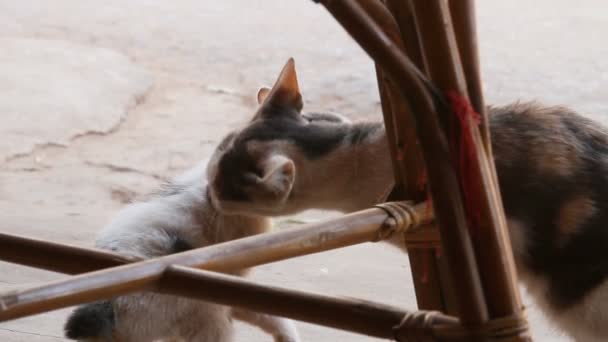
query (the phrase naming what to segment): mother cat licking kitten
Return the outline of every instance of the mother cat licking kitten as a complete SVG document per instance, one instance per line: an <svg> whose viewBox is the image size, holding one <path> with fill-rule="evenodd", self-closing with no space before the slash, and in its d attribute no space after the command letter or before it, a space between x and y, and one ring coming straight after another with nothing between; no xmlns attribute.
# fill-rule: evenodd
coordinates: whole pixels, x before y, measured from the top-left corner
<svg viewBox="0 0 608 342"><path fill-rule="evenodd" d="M553 322L578 341L608 341L608 137L608 129L564 107L545 107L531 103L517 103L508 106L488 108L495 161L519 277L539 306ZM250 123L226 137L211 159L208 170L212 202L221 211L228 213L271 215L286 215L313 208L348 212L367 208L383 200L394 183L383 123L379 122L352 122L339 115L327 113L302 113L303 104L292 58L282 71L272 89L262 88L258 94L259 108Z"/></svg>
<svg viewBox="0 0 608 342"><path fill-rule="evenodd" d="M233 318L252 324L272 335L275 342L299 342L300 338L293 322L287 319L177 296L148 292L143 292L118 297L110 300L82 305L72 313L65 325L66 337L80 341L117 342L123 341L142 342L193 341L200 342L233 342ZM147 200L130 204L121 210L97 236L96 246L127 256L142 259L157 257L266 232L271 228L270 219L259 215L227 215L217 212L210 203L207 195L208 189L205 173L206 163L204 162L179 177L161 191ZM247 269L231 273L243 276L247 274Z"/></svg>

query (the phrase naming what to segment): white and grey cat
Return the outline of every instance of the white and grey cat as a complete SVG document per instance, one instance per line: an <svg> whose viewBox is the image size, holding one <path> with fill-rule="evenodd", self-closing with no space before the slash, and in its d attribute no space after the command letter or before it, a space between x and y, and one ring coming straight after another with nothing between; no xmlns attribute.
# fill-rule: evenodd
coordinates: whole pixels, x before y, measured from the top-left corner
<svg viewBox="0 0 608 342"><path fill-rule="evenodd" d="M178 178L149 200L131 204L121 210L97 236L96 247L111 250L125 256L145 259L162 256L266 232L271 228L270 219L259 215L224 215L215 210L208 200L205 168L207 163L202 163ZM65 326L67 337L84 341L127 341L131 342L174 341L232 342L233 330L232 317L259 327L273 336L276 342L296 342L300 341L294 322L287 319L247 311L176 296L145 292L115 298L110 300L84 305L76 309L69 318ZM245 270L234 273L241 276L248 274Z"/></svg>
<svg viewBox="0 0 608 342"><path fill-rule="evenodd" d="M608 129L564 107L545 107L529 103L489 108L495 162L519 276L544 312L559 326L578 341L607 341L608 335ZM382 201L393 185L393 176L383 123L352 123L342 117L329 114L302 113L302 100L297 81L293 60L289 60L272 89L261 89L258 96L260 107L247 125L227 136L213 156L208 172L212 201L219 210L228 213L278 215L292 214L310 208L340 210L345 212L363 209Z"/></svg>

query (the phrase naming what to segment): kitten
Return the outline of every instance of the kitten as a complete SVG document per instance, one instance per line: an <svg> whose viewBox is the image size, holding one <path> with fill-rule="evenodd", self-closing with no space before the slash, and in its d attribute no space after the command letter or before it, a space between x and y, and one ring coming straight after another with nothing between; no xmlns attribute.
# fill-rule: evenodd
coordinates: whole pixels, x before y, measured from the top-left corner
<svg viewBox="0 0 608 342"><path fill-rule="evenodd" d="M519 276L539 305L552 320L578 341L604 341L608 338L608 226L608 129L564 107L543 107L533 103L518 104L501 107L489 107L495 163ZM307 209L337 209L345 212L363 209L383 200L394 183L383 123L352 123L339 117L330 120L332 114L302 114L302 101L297 82L293 60L289 60L271 91L263 88L258 95L260 106L253 118L245 127L227 136L209 164L210 193L214 205L224 212L272 215L292 214Z"/></svg>
<svg viewBox="0 0 608 342"><path fill-rule="evenodd" d="M271 228L270 219L257 215L226 215L219 213L211 206L207 196L207 187L205 171L206 163L202 163L177 179L147 201L131 204L119 212L116 216L99 234L96 241L96 247L110 250L125 256L144 259L157 257L266 232ZM232 340L233 330L232 317L257 326L274 336L275 341L298 342L299 338L293 322L287 319L260 314L182 297L148 292L143 292L81 306L72 313L65 326L67 337L86 341L167 341L172 340L222 342ZM247 274L247 270L232 273L243 276Z"/></svg>

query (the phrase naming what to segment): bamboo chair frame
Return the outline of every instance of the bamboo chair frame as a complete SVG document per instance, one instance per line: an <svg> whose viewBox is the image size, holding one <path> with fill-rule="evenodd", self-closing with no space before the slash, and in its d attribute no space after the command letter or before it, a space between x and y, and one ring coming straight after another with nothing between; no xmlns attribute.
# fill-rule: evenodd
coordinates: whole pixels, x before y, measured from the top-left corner
<svg viewBox="0 0 608 342"><path fill-rule="evenodd" d="M0 294L0 322L69 306L139 291L155 291L205 300L286 317L396 341L531 341L516 281L516 274L494 167L480 79L473 0L314 0L326 8L375 62L383 113L396 184L388 202L369 209L296 229L250 237L150 260L132 260L110 252L71 246L0 233L0 260L73 275L69 278L37 287ZM380 241L395 234L405 234L418 304L421 311L407 311L378 303L333 297L257 284L245 279L209 271L226 272L360 243ZM462 172L452 165L455 148L448 143L448 132L471 135L474 159L472 180L480 199L478 227L470 227L463 192ZM451 90L469 101L482 118L480 128L469 118L459 125L445 96ZM427 174L428 189L419 186L419 180ZM432 198L432 209L426 201L428 190Z"/></svg>

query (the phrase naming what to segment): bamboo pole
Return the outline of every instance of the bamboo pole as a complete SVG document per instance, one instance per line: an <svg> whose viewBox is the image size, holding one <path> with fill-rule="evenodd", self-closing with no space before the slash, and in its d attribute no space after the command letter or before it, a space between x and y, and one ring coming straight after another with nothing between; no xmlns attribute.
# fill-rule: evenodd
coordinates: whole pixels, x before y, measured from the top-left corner
<svg viewBox="0 0 608 342"><path fill-rule="evenodd" d="M459 295L457 299L459 315L463 324L477 326L487 321L488 317L487 310L468 230L457 177L449 162L450 158L446 139L436 114L437 109L429 91L429 85L423 76L397 46L395 46L358 4L344 0L333 0L329 1L320 1L348 32L376 62L380 63L386 72L399 86L403 96L410 99L413 112L416 118L416 126L425 160L434 167L427 169L433 202L441 231L442 247L448 261L451 279L459 279L453 285Z"/></svg>
<svg viewBox="0 0 608 342"><path fill-rule="evenodd" d="M425 192L417 189L417 181L424 169L424 161L419 159L417 140L415 134L415 125L411 119L411 114L406 102L400 95L396 86L387 78L378 66L376 68L386 132L389 143L389 151L392 157L396 183L395 188L388 198L392 200L412 198L418 201L424 200ZM428 243L425 248L412 248L408 245L408 254L417 303L420 309L441 311L451 313L444 304L444 297L442 293L441 279L438 269L438 261L436 255L436 248L430 247Z"/></svg>
<svg viewBox="0 0 608 342"><path fill-rule="evenodd" d="M493 161L493 156L491 140L491 133L489 127L489 117L483 96L478 49L476 26L475 6L473 0L461 0L459 1L449 1L450 11L459 54L465 76L466 82L471 104L476 111L481 117L480 128L481 136L486 152L488 158L494 184L496 197L496 201L503 207L496 170Z"/></svg>
<svg viewBox="0 0 608 342"><path fill-rule="evenodd" d="M422 309L435 309L451 314L456 314L457 310L455 301L456 295L450 278L446 257L441 257L441 253L440 249L429 249L415 253L409 252L416 291L423 291L420 297L424 297ZM421 44L419 31L413 11L413 6L410 0L387 0L387 4L397 20L405 46L405 52L415 65L428 76L428 69ZM405 158L406 168L409 175L409 184L418 183L425 175L425 162L420 158L421 154L417 145L418 141L416 133L414 117L408 112L396 117L396 125L404 135L407 146L411 146ZM426 185L423 189L419 185L408 188L407 197L417 202L426 200ZM423 275L427 278L425 283L420 279Z"/></svg>
<svg viewBox="0 0 608 342"><path fill-rule="evenodd" d="M128 264L143 260L134 258L128 258L116 253L104 250L79 247L30 238L5 234L0 234L0 261L3 261L65 274L80 274ZM439 240L438 231L434 225L424 223L434 219L434 214L425 212L422 226L407 232L408 241L414 244L413 249L418 245L438 244ZM44 252L38 253L41 249Z"/></svg>
<svg viewBox="0 0 608 342"><path fill-rule="evenodd" d="M391 339L395 338L395 327L399 326L403 318L411 313L387 305L354 299L340 298L265 285L256 284L239 277L231 276L174 265L167 268L159 284L159 292L194 298L225 305L239 307L249 310L298 320L363 334L380 338ZM426 333L433 335L432 325L448 326L454 328L458 328L458 319L437 313L432 316L433 322Z"/></svg>
<svg viewBox="0 0 608 342"><path fill-rule="evenodd" d="M449 1L451 15L460 57L472 106L481 117L480 130L483 143L485 148L493 178L495 188L496 200L503 207L496 170L493 161L493 156L488 112L485 103L483 96L478 49L476 24L475 6L473 0L461 0L459 1Z"/></svg>
<svg viewBox="0 0 608 342"><path fill-rule="evenodd" d="M418 23L422 46L431 81L443 91L452 90L456 90L463 96L468 98L468 90L457 48L455 37L452 28L451 19L448 6L446 0L412 0L414 14Z"/></svg>
<svg viewBox="0 0 608 342"><path fill-rule="evenodd" d="M413 313L379 303L343 298L339 298L300 291L256 284L234 276L229 276L175 265L171 265L165 270L157 287L157 292L205 300L214 303L238 307L274 315L278 315L307 322L381 338L393 338L403 317ZM32 258L13 258L14 261L63 271L77 272L81 271L62 264L44 263L39 255ZM440 314L432 314L433 325L439 324L443 331L446 327L458 329L458 319ZM25 244L37 248L39 241L22 238L16 238L17 246ZM55 256L57 249L61 255L78 248L69 246L63 250L55 247L65 247L59 244L52 249L51 256ZM81 255L86 261L98 251L85 249ZM120 262L127 261L119 258L110 258ZM111 253L106 253L111 257L116 257ZM434 332L429 330L429 335Z"/></svg>
<svg viewBox="0 0 608 342"><path fill-rule="evenodd" d="M481 215L480 227L476 227L474 246L490 317L502 317L521 312L522 305L517 284L512 252L506 231L506 221L494 179L494 169L490 165L479 130L470 118L465 124L469 125L473 136L477 164L476 177L480 184L479 188L481 200L477 209ZM421 24L421 34L432 80L444 91L453 90L468 98L468 91L454 32L452 28L450 11L447 2L443 0L413 0L415 14ZM448 118L449 130L458 126Z"/></svg>
<svg viewBox="0 0 608 342"><path fill-rule="evenodd" d="M412 5L410 0L386 0L388 7L397 21L405 47L405 51L407 55L412 61L424 74L428 75L428 70L425 59L424 52L421 48L419 30L413 12Z"/></svg>
<svg viewBox="0 0 608 342"><path fill-rule="evenodd" d="M489 129L489 118L483 97L481 84L480 67L477 45L477 39L475 13L475 5L473 0L461 0L459 1L450 1L450 9L454 24L454 29L456 34L460 54L467 80L467 84L472 104L475 109L482 116L481 127L481 137L485 147L493 180L495 187L495 201L503 207L497 175L494 162L491 141L491 133ZM496 233L501 245L500 249L504 249L511 250L511 244L509 236L503 228ZM505 263L512 274L515 274L516 270L512 257L506 257ZM516 286L517 282L515 278L511 277L510 281ZM488 256L480 256L479 259L484 259ZM506 228L506 222L500 225ZM499 216L499 219L504 219L504 216ZM519 291L515 294L519 297ZM517 300L521 303L521 298Z"/></svg>
<svg viewBox="0 0 608 342"><path fill-rule="evenodd" d="M464 78L464 72L461 67L461 62L458 55L454 56L447 54L455 48L456 42L447 34L443 34L449 24L437 16L420 18L421 23L417 23L416 6L418 6L418 12L426 8L441 5L435 0L425 1L409 0L404 1L394 0L401 15L416 23L417 31L416 36L421 52L417 55L424 60L423 64L427 75L435 84L441 88L447 84L449 89L458 89L466 84L466 78ZM459 295L454 291L453 280L449 277L444 277L441 282L446 312L453 314L457 311L455 298ZM448 274L449 266L444 258L438 264L440 274ZM466 96L468 89L462 89L464 95ZM451 122L443 118L439 119L444 122ZM444 6L449 1L441 1Z"/></svg>
<svg viewBox="0 0 608 342"><path fill-rule="evenodd" d="M401 37L398 24L392 14L381 0L355 0L361 7L381 29L389 38L392 43L402 48L404 47Z"/></svg>
<svg viewBox="0 0 608 342"><path fill-rule="evenodd" d="M388 77L384 73L380 66L376 64L376 70L386 134L393 163L393 171L396 181L395 188L390 196L390 200L405 199L412 199L417 202L426 200L426 190L419 187L419 179L424 173L424 164L418 147L414 120L407 99L403 97L395 83ZM369 0L359 0L359 3L390 38L394 44L400 47L414 62L419 69L424 70L424 62L418 42L416 29L411 14L408 18L403 11L397 12L395 8L400 1L387 1L386 6L378 0L373 0L379 4L374 6ZM427 244L425 248L408 248L408 254L418 307L427 310L439 310L451 313L444 304L442 290L441 279L438 268L437 250ZM398 17L394 17L395 12L402 15Z"/></svg>
<svg viewBox="0 0 608 342"><path fill-rule="evenodd" d="M388 215L384 209L376 208L364 210L320 223L305 225L299 228L244 238L190 251L89 273L30 289L13 291L0 296L0 321L3 321L99 299L112 297L143 290L153 290L167 266L176 264L225 272L243 269L292 257L305 255L365 242L376 241L381 238L387 238L396 230L405 230L421 224L429 223L432 219L432 215L426 215L424 204L414 206L402 213L404 220L399 222Z"/></svg>
<svg viewBox="0 0 608 342"><path fill-rule="evenodd" d="M492 156L492 150L489 126L489 122L483 96L478 49L475 10L474 0L453 0L448 2L449 4L452 21L460 58L470 100L473 107L482 117L480 128L482 139L488 155Z"/></svg>
<svg viewBox="0 0 608 342"><path fill-rule="evenodd" d="M376 65L376 73L381 101L382 111L384 119L386 135L388 142L389 151L392 157L399 155L405 155L403 151L405 144L398 128L393 113L404 111L408 111L407 104L398 93L397 90L383 74L382 70ZM398 26L392 15L384 5L378 0L357 0L360 5L368 12L373 19L382 29L395 45L403 48ZM409 173L405 170L405 163L395 158L391 158L395 180L395 186L390 196L391 200L401 200L406 199L406 189L411 186Z"/></svg>
<svg viewBox="0 0 608 342"><path fill-rule="evenodd" d="M117 266L134 261L134 259L127 258L118 254L102 250L84 248L24 237L0 233L0 260L4 261L61 273L76 274Z"/></svg>

